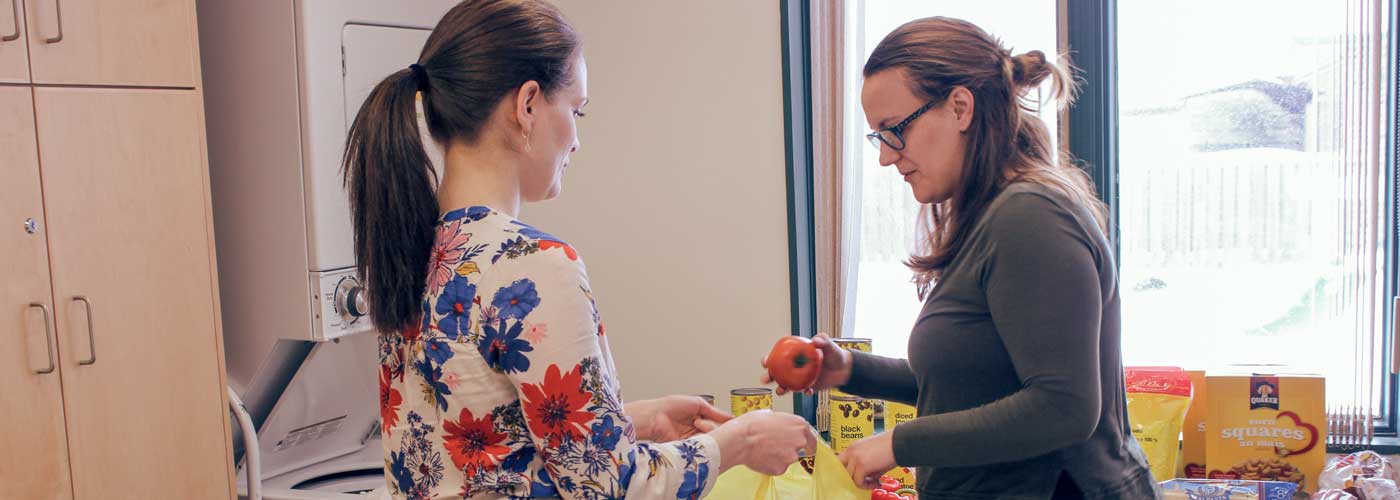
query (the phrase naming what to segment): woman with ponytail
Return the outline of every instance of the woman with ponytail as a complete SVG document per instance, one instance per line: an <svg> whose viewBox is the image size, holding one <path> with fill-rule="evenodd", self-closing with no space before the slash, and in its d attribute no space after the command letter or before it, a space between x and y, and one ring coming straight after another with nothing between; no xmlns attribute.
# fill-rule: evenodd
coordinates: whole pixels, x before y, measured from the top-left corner
<svg viewBox="0 0 1400 500"><path fill-rule="evenodd" d="M432 32L417 61L378 84L361 107L350 130L343 162L353 217L358 271L367 288L371 319L379 334L379 388L387 483L394 499L520 498L609 499L691 499L703 497L723 470L739 464L776 475L814 447L814 439L804 418L758 411L734 419L693 396L625 402L580 253L567 243L516 218L523 204L556 197L572 153L578 149L576 122L587 102L586 69L578 36L554 6L541 0L466 0L449 11ZM426 154L414 103L420 98L429 137L446 151L441 179Z"/></svg>
<svg viewBox="0 0 1400 500"><path fill-rule="evenodd" d="M841 457L853 479L867 487L894 466L915 467L921 499L1150 499L1157 493L1142 452L1129 429L1120 346L1120 304L1113 248L1105 237L1105 209L1084 172L1052 149L1049 132L1027 96L1046 83L1062 105L1073 100L1075 84L1066 70L1036 51L1013 56L999 41L971 23L940 17L915 20L896 29L877 45L865 66L861 101L881 165L894 166L923 206L922 249L907 262L924 304L910 336L907 361L842 350L821 335L816 341L825 354L817 389L837 387L848 393L915 405L919 417L892 430L854 443Z"/></svg>

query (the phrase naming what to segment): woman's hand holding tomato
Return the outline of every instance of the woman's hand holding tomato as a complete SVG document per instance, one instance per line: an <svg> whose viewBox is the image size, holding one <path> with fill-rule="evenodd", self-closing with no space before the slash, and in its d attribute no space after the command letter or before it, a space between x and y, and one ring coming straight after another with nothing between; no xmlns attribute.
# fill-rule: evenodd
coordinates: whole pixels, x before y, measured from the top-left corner
<svg viewBox="0 0 1400 500"><path fill-rule="evenodd" d="M839 386L849 381L851 366L851 353L837 346L825 333L820 333L811 339L793 336L781 339L761 363L768 371L759 379L764 385L776 382L778 395L794 392L813 394L817 391Z"/></svg>

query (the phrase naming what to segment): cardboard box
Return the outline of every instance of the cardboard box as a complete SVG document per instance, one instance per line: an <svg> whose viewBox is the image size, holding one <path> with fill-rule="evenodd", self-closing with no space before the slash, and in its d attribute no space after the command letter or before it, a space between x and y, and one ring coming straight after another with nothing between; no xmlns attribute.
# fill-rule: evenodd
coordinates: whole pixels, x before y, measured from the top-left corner
<svg viewBox="0 0 1400 500"><path fill-rule="evenodd" d="M1162 500L1187 500L1210 499L1234 500L1243 499L1292 499L1298 485L1292 483L1284 482L1229 480L1189 480L1178 479L1161 482Z"/></svg>
<svg viewBox="0 0 1400 500"><path fill-rule="evenodd" d="M1207 477L1206 458L1206 393L1206 373L1202 370L1187 370L1193 387L1193 399L1188 409L1182 431L1182 446L1177 469L1177 478L1203 479Z"/></svg>
<svg viewBox="0 0 1400 500"><path fill-rule="evenodd" d="M1209 478L1284 481L1298 484L1301 491L1314 491L1326 459L1325 379L1316 375L1277 373L1211 372L1206 376L1206 455Z"/></svg>

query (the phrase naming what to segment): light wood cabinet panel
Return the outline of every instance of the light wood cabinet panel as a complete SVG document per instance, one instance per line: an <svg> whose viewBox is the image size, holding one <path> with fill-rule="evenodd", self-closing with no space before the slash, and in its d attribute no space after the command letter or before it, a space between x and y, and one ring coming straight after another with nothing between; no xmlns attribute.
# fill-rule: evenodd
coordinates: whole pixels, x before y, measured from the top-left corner
<svg viewBox="0 0 1400 500"><path fill-rule="evenodd" d="M196 91L56 88L37 88L35 97L46 210L49 218L53 284L61 343L64 395L75 497L79 499L228 498L231 493L227 413L224 405L212 259L201 99Z"/></svg>
<svg viewBox="0 0 1400 500"><path fill-rule="evenodd" d="M23 2L19 0L0 0L0 83L29 83L29 71L26 30L23 11Z"/></svg>
<svg viewBox="0 0 1400 500"><path fill-rule="evenodd" d="M27 8L29 49L34 83L54 84L194 87L197 80L197 39L193 0L25 0Z"/></svg>
<svg viewBox="0 0 1400 500"><path fill-rule="evenodd" d="M39 167L36 148L32 91L26 87L0 87L0 148L0 179L4 179L4 188L0 192L0 277L0 345L0 446L0 485L4 485L0 497L43 500L72 498L58 357L52 326L52 299Z"/></svg>

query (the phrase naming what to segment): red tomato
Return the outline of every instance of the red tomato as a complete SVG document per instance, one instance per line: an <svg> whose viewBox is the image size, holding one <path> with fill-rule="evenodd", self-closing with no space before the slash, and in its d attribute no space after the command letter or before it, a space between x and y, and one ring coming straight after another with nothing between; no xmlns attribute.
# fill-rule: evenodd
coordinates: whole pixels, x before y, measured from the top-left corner
<svg viewBox="0 0 1400 500"><path fill-rule="evenodd" d="M871 500L911 500L907 497L904 497L893 492L878 488L873 490L872 489Z"/></svg>
<svg viewBox="0 0 1400 500"><path fill-rule="evenodd" d="M902 487L898 480L888 475L883 475L879 478L880 488L886 491L896 492Z"/></svg>
<svg viewBox="0 0 1400 500"><path fill-rule="evenodd" d="M781 387L790 391L801 391L812 387L819 376L823 359L823 354L810 339L796 336L788 336L781 339L774 345L767 358L767 368L769 376Z"/></svg>

